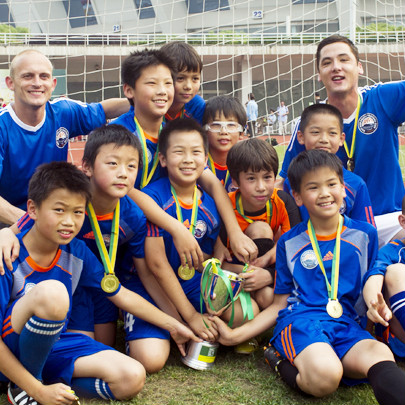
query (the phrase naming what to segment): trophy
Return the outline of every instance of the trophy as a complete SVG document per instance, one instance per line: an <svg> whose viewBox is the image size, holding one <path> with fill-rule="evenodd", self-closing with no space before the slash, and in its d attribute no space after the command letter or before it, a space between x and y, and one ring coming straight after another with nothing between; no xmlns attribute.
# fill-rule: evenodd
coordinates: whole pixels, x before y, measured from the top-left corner
<svg viewBox="0 0 405 405"><path fill-rule="evenodd" d="M213 315L219 316L232 305L232 309L234 304L242 290L242 279L235 273L229 271L223 270L219 267L220 261L216 259L208 259L204 264L204 268L201 279L201 296L206 305L207 312Z"/></svg>

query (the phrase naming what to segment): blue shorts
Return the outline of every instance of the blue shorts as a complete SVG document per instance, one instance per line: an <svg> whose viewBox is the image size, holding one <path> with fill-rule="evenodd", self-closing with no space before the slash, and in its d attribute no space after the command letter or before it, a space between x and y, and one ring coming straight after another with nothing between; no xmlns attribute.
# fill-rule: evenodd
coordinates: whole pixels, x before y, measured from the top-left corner
<svg viewBox="0 0 405 405"><path fill-rule="evenodd" d="M297 318L277 335L272 338L271 342L278 352L292 363L297 355L307 347L314 343L328 343L334 350L339 359L342 359L347 352L358 342L367 339L374 339L370 333L362 329L358 324L353 321L353 323L342 320L313 320L306 318Z"/></svg>
<svg viewBox="0 0 405 405"><path fill-rule="evenodd" d="M111 322L116 322L118 318L118 308L107 298L98 291L80 287L78 287L73 295L72 302L72 309L69 318L68 329L94 332L94 324L101 324Z"/></svg>
<svg viewBox="0 0 405 405"><path fill-rule="evenodd" d="M128 342L133 340L149 338L170 339L170 335L168 331L151 324L140 318L136 317L130 313L123 311L124 318L125 336L126 341ZM146 290L138 276L134 275L130 282L125 283L125 287L138 294L152 304L157 306Z"/></svg>
<svg viewBox="0 0 405 405"><path fill-rule="evenodd" d="M390 330L389 326L385 327L380 324L375 324L375 333L378 340L388 345L391 350L394 354L396 356L402 359L405 359L405 343L396 337Z"/></svg>

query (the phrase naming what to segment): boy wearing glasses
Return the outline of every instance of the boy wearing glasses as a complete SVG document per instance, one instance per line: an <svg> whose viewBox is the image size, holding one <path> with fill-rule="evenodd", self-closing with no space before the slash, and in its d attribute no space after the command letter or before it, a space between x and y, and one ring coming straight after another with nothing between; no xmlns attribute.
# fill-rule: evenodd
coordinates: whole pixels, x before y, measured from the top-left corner
<svg viewBox="0 0 405 405"><path fill-rule="evenodd" d="M209 150L208 159L208 165L210 169L223 184L227 192L236 191L236 187L232 184L232 180L229 174L226 162L228 153L232 146L236 144L242 137L247 120L246 111L238 99L227 96L217 96L208 100L203 118L203 125L208 135Z"/></svg>

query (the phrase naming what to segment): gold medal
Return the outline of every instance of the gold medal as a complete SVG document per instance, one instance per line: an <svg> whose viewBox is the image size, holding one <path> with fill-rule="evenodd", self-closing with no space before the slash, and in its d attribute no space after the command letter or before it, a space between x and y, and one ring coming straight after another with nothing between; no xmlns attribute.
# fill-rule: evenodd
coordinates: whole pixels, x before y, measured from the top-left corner
<svg viewBox="0 0 405 405"><path fill-rule="evenodd" d="M190 268L187 264L184 266L179 266L178 270L178 274L180 278L184 280L188 280L192 279L195 273L195 271L194 267L192 267Z"/></svg>
<svg viewBox="0 0 405 405"><path fill-rule="evenodd" d="M343 313L343 309L342 306L337 299L335 300L329 300L328 304L326 306L327 313L333 318L339 318L341 317Z"/></svg>
<svg viewBox="0 0 405 405"><path fill-rule="evenodd" d="M355 167L354 160L355 159L351 158L349 160L348 158L347 165L347 169L352 172L353 172Z"/></svg>
<svg viewBox="0 0 405 405"><path fill-rule="evenodd" d="M116 291L118 289L119 285L119 281L117 277L113 274L106 274L101 281L101 287L105 293L112 293Z"/></svg>

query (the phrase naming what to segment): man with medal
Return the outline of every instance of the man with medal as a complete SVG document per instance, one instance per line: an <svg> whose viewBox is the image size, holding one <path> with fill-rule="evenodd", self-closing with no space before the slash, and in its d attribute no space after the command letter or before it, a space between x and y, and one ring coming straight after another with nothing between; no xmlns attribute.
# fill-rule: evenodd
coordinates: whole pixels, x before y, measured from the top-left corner
<svg viewBox="0 0 405 405"><path fill-rule="evenodd" d="M379 247L383 246L391 240L404 237L405 233L398 224L397 218L400 213L402 200L405 192L400 165L398 159L399 149L398 128L405 119L405 81L375 84L371 86L359 87L359 78L363 73L363 68L359 58L358 48L347 38L336 34L321 41L318 46L316 56L318 79L325 87L327 95L325 102L338 108L343 117L346 140L337 153L345 166L363 179L368 187L379 238ZM280 176L284 179L287 175L287 170L292 158L305 148L298 143L297 135L300 125L299 121L295 128L286 152Z"/></svg>
<svg viewBox="0 0 405 405"><path fill-rule="evenodd" d="M336 391L342 379L350 379L352 384L367 377L380 404L402 404L405 393L405 373L397 367L393 355L387 346L377 341L357 323L357 319L365 314L365 306L361 304L362 279L368 268L372 266L377 254L377 230L366 222L353 220L338 213L345 194L341 161L334 155L322 150L309 150L301 153L293 160L288 171L288 178L298 205L305 205L309 215L309 222L302 222L280 237L277 249L275 295L273 305L263 311L253 320L232 331L226 328L223 323L215 320L220 334L219 342L226 344L257 335L275 324L271 345L265 351L265 359L290 387L317 397L322 397Z"/></svg>

